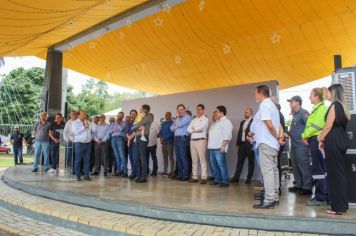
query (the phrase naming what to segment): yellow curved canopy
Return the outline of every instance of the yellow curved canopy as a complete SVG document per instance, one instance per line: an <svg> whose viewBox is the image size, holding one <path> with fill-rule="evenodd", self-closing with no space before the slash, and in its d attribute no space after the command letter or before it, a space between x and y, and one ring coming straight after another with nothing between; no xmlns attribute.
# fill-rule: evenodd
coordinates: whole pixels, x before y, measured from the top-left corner
<svg viewBox="0 0 356 236"><path fill-rule="evenodd" d="M342 54L344 67L356 64L356 0L193 0L189 0L172 8L164 9L159 13L70 49L64 53L64 66L106 81L127 87L159 94L165 94L229 86L263 81L278 80L282 88L288 87L307 82L330 74L333 70L333 54ZM105 1L69 0L54 1L44 0L9 0L0 6L0 55L35 55L45 58L46 48L107 18L142 2L129 0L125 1L116 0L108 1L117 6L114 11ZM62 27L48 31L49 26L57 25L59 21L65 23ZM69 18L87 8L86 12L79 18ZM21 13L23 11L34 13Z"/></svg>

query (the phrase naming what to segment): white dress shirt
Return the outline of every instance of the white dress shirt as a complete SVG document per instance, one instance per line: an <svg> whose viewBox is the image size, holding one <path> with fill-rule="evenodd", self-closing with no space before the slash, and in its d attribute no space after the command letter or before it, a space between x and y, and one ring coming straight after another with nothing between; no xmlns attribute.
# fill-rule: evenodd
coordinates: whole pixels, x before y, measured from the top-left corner
<svg viewBox="0 0 356 236"><path fill-rule="evenodd" d="M262 143L267 145L277 150L279 150L279 143L277 139L277 138L272 135L264 122L264 121L269 120L271 120L274 127L278 135L279 133L280 118L279 113L275 105L271 100L270 98L267 98L260 103L259 109L255 116L254 117L252 129L254 133L254 140L256 141L256 145L257 147Z"/></svg>
<svg viewBox="0 0 356 236"><path fill-rule="evenodd" d="M75 143L88 143L92 141L93 137L92 135L95 131L95 126L90 123L89 122L89 126L87 129L84 127L84 123L79 119L78 119L74 121L72 125L72 132L74 136L73 141Z"/></svg>
<svg viewBox="0 0 356 236"><path fill-rule="evenodd" d="M75 120L73 120L71 119L67 121L64 128L63 137L66 143L67 142L73 142L73 138L74 136L72 132L72 125Z"/></svg>
<svg viewBox="0 0 356 236"><path fill-rule="evenodd" d="M215 122L215 124L211 126L209 132L208 145L208 149L220 149L222 146L224 141L226 140L230 141L232 138L232 134L233 126L230 120L225 116ZM228 150L228 142L225 147L225 152L229 151Z"/></svg>
<svg viewBox="0 0 356 236"><path fill-rule="evenodd" d="M157 140L159 135L160 129L160 125L156 122L152 122L151 125L150 130L148 143L148 147L151 147L157 145Z"/></svg>
<svg viewBox="0 0 356 236"><path fill-rule="evenodd" d="M197 117L192 120L189 125L187 129L187 130L191 135L191 139L206 139L207 137L207 131L209 124L209 119L204 115L200 116L202 117Z"/></svg>
<svg viewBox="0 0 356 236"><path fill-rule="evenodd" d="M245 121L242 128L243 128L242 133L241 141L244 142L247 140L245 138L246 134L245 136L246 130L247 128L250 121L251 121L252 117L248 118L250 119L245 120Z"/></svg>

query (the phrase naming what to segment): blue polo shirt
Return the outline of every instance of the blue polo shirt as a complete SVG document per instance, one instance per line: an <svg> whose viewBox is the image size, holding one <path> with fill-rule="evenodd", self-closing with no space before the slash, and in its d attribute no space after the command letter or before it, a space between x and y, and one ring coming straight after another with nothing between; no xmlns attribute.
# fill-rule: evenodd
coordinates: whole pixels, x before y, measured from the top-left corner
<svg viewBox="0 0 356 236"><path fill-rule="evenodd" d="M173 120L169 120L171 121L166 121L162 123L159 136L167 143L165 144L173 144L174 142L174 134L170 129L174 122Z"/></svg>

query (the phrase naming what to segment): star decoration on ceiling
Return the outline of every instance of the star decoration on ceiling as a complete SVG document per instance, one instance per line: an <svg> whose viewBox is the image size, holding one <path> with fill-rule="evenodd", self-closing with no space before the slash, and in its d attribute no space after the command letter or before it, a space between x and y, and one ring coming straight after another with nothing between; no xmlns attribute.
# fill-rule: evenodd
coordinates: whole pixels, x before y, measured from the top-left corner
<svg viewBox="0 0 356 236"><path fill-rule="evenodd" d="M74 27L75 23L75 22L76 21L73 20L69 21L69 22L67 26L68 29L72 29Z"/></svg>
<svg viewBox="0 0 356 236"><path fill-rule="evenodd" d="M131 27L132 25L132 21L129 19L126 20L126 25L127 27Z"/></svg>
<svg viewBox="0 0 356 236"><path fill-rule="evenodd" d="M175 57L175 62L177 65L182 63L181 62L182 59L179 54Z"/></svg>
<svg viewBox="0 0 356 236"><path fill-rule="evenodd" d="M271 38L272 44L276 44L281 42L280 41L281 35L280 35L276 32L274 32Z"/></svg>
<svg viewBox="0 0 356 236"><path fill-rule="evenodd" d="M114 6L115 6L112 0L106 0L105 2L105 6L106 10L113 10Z"/></svg>
<svg viewBox="0 0 356 236"><path fill-rule="evenodd" d="M158 26L162 26L163 24L163 19L162 19L158 17L159 18L155 18L154 21L155 25Z"/></svg>
<svg viewBox="0 0 356 236"><path fill-rule="evenodd" d="M223 51L225 54L229 54L231 51L231 46L229 44L225 43L224 45L223 43Z"/></svg>
<svg viewBox="0 0 356 236"><path fill-rule="evenodd" d="M199 11L203 11L205 7L205 0L200 0L199 6L197 7L199 7Z"/></svg>
<svg viewBox="0 0 356 236"><path fill-rule="evenodd" d="M161 6L162 11L166 13L170 13L171 7L168 3L166 3L162 5Z"/></svg>
<svg viewBox="0 0 356 236"><path fill-rule="evenodd" d="M119 34L120 39L123 40L125 37L125 33L121 31Z"/></svg>
<svg viewBox="0 0 356 236"><path fill-rule="evenodd" d="M95 40L91 40L89 43L89 48L93 49L97 48L96 47L97 42Z"/></svg>

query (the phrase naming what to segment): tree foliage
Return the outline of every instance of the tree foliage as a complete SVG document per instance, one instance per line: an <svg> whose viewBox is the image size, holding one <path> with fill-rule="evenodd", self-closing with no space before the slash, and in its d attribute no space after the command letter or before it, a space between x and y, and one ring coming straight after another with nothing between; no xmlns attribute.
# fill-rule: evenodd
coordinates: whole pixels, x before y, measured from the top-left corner
<svg viewBox="0 0 356 236"><path fill-rule="evenodd" d="M0 83L0 124L33 124L37 117L40 109L40 97L41 97L45 71L43 68L34 67L30 69L18 68L12 71L7 75L3 79ZM121 107L123 101L129 99L141 98L145 96L145 93L141 92L131 93L116 93L113 95L108 95L108 84L102 81L97 81L93 79L89 79L83 86L81 92L76 95L73 91L73 86L67 84L67 93L66 100L68 104L68 111L81 109L86 111L91 116L115 109Z"/></svg>

